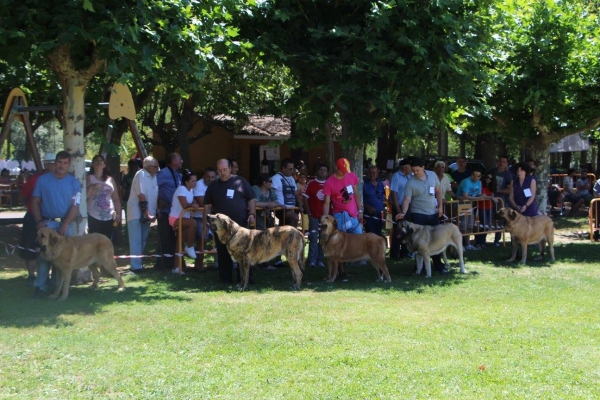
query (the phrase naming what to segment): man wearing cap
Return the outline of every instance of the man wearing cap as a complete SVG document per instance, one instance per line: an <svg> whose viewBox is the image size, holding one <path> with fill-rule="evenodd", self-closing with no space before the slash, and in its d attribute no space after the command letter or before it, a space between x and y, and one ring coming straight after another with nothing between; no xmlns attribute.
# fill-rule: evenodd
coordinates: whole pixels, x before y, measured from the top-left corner
<svg viewBox="0 0 600 400"><path fill-rule="evenodd" d="M400 212L400 207L404 199L404 193L407 182L409 181L412 175L410 163L410 158L405 158L400 161L398 170L393 174L390 185L390 199L392 206L392 216L394 221ZM401 243L396 234L397 224L394 224L393 228L393 232L391 236L391 242L389 254L390 258L400 258L408 255L408 251L405 246L402 246Z"/></svg>
<svg viewBox="0 0 600 400"><path fill-rule="evenodd" d="M54 169L56 155L53 153L46 153L43 160L43 170L37 172L28 178L21 189L20 195L27 207L27 211L24 216L22 234L19 255L25 262L29 275L28 280L33 282L35 278L35 271L36 267L37 253L29 250L35 248L35 243L37 231L35 219L32 213L32 197L34 188L39 177L48 172L52 173Z"/></svg>
<svg viewBox="0 0 600 400"><path fill-rule="evenodd" d="M68 173L71 163L71 155L64 150L56 154L54 172L40 175L33 191L32 205L31 210L35 220L37 230L47 227L56 231L62 236L71 236L73 232L73 222L79 214L79 206L81 199L81 186L78 180ZM39 298L43 296L47 289L47 285L50 263L39 257L37 267L37 274L34 284L34 297Z"/></svg>
<svg viewBox="0 0 600 400"><path fill-rule="evenodd" d="M439 219L443 214L443 197L439 179L433 171L425 170L423 160L415 156L411 161L410 165L414 175L407 183L405 189L404 197L399 214L396 216L396 220L403 220L410 210L410 221L420 225L435 226L440 223ZM441 262L440 255L432 256L434 269L447 274L445 267Z"/></svg>
<svg viewBox="0 0 600 400"><path fill-rule="evenodd" d="M357 194L358 177L352 172L350 172L350 162L345 158L341 158L337 160L335 173L327 179L323 187L324 200L323 207L323 214L327 215L331 214L336 219L339 230L350 233L362 233L363 211L360 198Z"/></svg>

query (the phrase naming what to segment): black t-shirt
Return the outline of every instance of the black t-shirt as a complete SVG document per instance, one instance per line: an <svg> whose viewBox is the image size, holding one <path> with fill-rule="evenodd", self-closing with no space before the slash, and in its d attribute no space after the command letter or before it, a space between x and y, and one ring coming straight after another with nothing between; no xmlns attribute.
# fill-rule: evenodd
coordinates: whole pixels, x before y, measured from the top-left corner
<svg viewBox="0 0 600 400"><path fill-rule="evenodd" d="M472 172L468 169L464 169L466 170L464 172L460 172L456 170L450 173L451 176L458 185L462 180L463 180L470 177Z"/></svg>
<svg viewBox="0 0 600 400"><path fill-rule="evenodd" d="M242 176L232 176L229 180L223 181L218 178L209 185L206 191L203 203L212 205L211 213L221 213L226 215L241 226L246 226L248 215L248 201L255 199L255 195L249 183Z"/></svg>

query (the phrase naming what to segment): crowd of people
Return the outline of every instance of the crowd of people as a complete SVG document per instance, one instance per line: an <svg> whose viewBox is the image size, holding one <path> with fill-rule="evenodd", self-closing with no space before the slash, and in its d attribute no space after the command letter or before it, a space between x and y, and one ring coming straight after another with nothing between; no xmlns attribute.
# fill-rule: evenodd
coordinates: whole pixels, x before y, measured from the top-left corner
<svg viewBox="0 0 600 400"><path fill-rule="evenodd" d="M340 231L356 234L366 231L382 236L387 207L394 223L391 234L389 258L396 259L412 256L397 238L395 223L402 220L433 226L441 223L446 213L455 214L456 200L476 204L479 222L487 229L491 228L498 201L526 216L538 215L535 197L539 188L529 163L516 163L510 171L507 156L498 157L495 168L486 171L469 169L466 158L459 157L454 170L448 172L445 161L437 160L428 170L424 160L418 157L407 157L401 160L396 171L384 182L376 165L367 165L362 187L362 196L358 195L360 180L351 170L349 160L342 158L338 159L331 174L327 165L319 163L311 180L305 167L298 171L290 158L282 159L279 171L273 174L260 174L254 187L238 173L237 161L230 159L220 159L215 167L207 167L200 175L183 169L183 160L178 153L167 155L165 168L160 169L158 160L150 156L141 161L129 160L127 174L123 175L119 186L108 170L103 155L94 156L86 181L88 233L98 233L111 237L125 210L130 255L144 256L151 223L157 222L159 256L154 267L180 273L176 256L176 231L182 238L184 255L194 260L194 270L205 270L202 240L214 239L216 248L215 262L222 282L233 283L234 264L224 243L203 224L203 216L209 213L223 213L240 225L262 230L274 226L276 222L300 228L308 237L307 266L324 267L323 251L319 244L319 221L322 216L332 214ZM33 239L37 230L46 225L65 236L73 234L73 223L79 214L82 189L77 180L68 173L71 161L69 153L62 151L55 155L48 152L43 159L44 169L30 177L23 186L21 194L27 205L21 245L26 248L34 247ZM578 180L574 181L576 170L570 169L563 182L563 200L572 202L571 214L600 194L600 180L591 188L584 170ZM25 249L20 255L24 259L37 296L47 291L50 265ZM464 237L464 250L477 250L487 246L485 230L472 241L467 233ZM133 257L130 261L130 271L135 274L147 271L142 257ZM279 258L261 266L268 270L280 268L284 262ZM447 272L438 256L433 256L433 268L443 274ZM187 208L202 208L202 211L185 212L179 225L180 214ZM502 234L495 232L493 245L498 246ZM347 279L342 268L340 272L342 280Z"/></svg>

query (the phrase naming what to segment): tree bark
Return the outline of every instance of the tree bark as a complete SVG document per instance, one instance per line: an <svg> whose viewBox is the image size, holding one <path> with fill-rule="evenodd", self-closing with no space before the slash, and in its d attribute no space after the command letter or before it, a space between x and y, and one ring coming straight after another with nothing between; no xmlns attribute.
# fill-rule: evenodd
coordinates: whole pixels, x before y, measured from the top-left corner
<svg viewBox="0 0 600 400"><path fill-rule="evenodd" d="M62 89L64 132L64 149L71 154L71 171L82 186L80 210L80 215L76 222L76 235L82 235L87 225L87 215L85 181L85 157L84 134L85 108L85 90L88 83L103 65L103 61L93 55L91 63L87 69L77 71L71 60L69 45L63 45L54 49L52 53L48 55L48 61L51 68L56 72Z"/></svg>

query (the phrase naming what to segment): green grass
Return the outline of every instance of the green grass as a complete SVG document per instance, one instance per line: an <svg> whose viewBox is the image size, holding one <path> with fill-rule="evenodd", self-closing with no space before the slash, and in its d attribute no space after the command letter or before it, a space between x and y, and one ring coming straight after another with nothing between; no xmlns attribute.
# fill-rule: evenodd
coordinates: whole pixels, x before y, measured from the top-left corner
<svg viewBox="0 0 600 400"><path fill-rule="evenodd" d="M257 271L250 291L242 293L219 283L216 270L178 277L158 271L143 276L125 276L126 291L118 294L115 280L110 277L95 291L85 286L72 287L68 301L34 300L19 258L4 255L0 262L0 398L77 398L372 399L434 398L439 399L593 399L600 393L600 318L597 313L600 296L599 245L582 239L556 245L557 263L531 262L526 267L506 263L509 247L466 252L467 275L459 275L456 261L452 259L453 274L426 279L412 275L413 261L389 262L392 284L374 282L376 274L372 266L350 266L350 283L324 283L322 269L307 269L301 292L292 292L290 270ZM583 225L583 219L556 223L565 233ZM530 247L530 261L538 251Z"/></svg>

